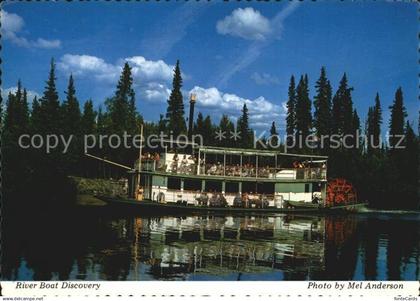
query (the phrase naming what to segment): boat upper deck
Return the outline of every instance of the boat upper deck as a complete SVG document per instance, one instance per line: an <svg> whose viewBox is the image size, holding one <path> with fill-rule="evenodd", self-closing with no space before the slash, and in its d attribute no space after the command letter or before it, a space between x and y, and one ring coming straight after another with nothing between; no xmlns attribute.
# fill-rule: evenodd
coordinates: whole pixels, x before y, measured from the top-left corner
<svg viewBox="0 0 420 301"><path fill-rule="evenodd" d="M141 164L135 163L136 170L140 167L142 171L171 175L198 177L221 178L231 178L249 180L253 179L270 181L281 180L291 181L296 180L326 180L327 176L327 156L283 153L277 151L240 149L215 147L195 147L191 153L182 153L174 151L167 151L160 153L145 153L142 157Z"/></svg>

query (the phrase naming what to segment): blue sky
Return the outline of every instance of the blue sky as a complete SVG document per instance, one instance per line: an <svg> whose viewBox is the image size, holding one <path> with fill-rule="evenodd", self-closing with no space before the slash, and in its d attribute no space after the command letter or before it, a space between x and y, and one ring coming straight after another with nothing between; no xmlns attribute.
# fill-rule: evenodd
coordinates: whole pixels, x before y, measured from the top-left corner
<svg viewBox="0 0 420 301"><path fill-rule="evenodd" d="M192 90L198 95L197 111L201 111L218 120L223 112L237 118L244 101L249 106L252 125L260 130L267 130L274 120L280 129L284 127L284 108L290 76L308 73L312 97L321 66L325 66L335 91L343 72L347 72L350 84L354 87L353 100L362 119L365 119L368 107L373 104L375 93L379 92L383 106L385 126L388 122L390 105L396 89L402 86L410 120L417 122L419 106L417 83L417 7L415 3L388 2L284 2L267 3L247 2L242 3L150 2L139 3L97 2L93 3L73 2L44 3L30 2L3 4L2 18L3 48L3 92L14 88L19 78L33 95L42 93L48 73L50 58L54 57L57 64L58 89L63 99L69 73L74 73L78 98L82 103L91 97L97 107L113 94L123 61L128 61L133 68L138 111L148 120L156 120L166 112L166 100L170 89L173 65L180 58L184 79L184 101Z"/></svg>

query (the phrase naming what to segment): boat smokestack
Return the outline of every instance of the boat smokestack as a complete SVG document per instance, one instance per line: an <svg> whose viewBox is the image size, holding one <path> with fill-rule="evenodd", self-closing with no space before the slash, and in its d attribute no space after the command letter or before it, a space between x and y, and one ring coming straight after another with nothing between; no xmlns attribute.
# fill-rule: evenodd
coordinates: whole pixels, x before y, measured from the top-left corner
<svg viewBox="0 0 420 301"><path fill-rule="evenodd" d="M190 99L189 116L189 121L188 132L188 136L190 139L192 138L194 121L194 110L196 99L196 95L194 94L190 94Z"/></svg>

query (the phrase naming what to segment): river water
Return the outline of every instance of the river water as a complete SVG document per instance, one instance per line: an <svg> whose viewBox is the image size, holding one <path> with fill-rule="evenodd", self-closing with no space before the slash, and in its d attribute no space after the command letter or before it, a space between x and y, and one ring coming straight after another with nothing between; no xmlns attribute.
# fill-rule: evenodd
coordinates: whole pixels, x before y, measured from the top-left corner
<svg viewBox="0 0 420 301"><path fill-rule="evenodd" d="M377 214L334 216L267 215L263 216L152 216L120 215L113 213L70 212L53 218L48 215L17 216L4 219L2 250L2 279L7 280L352 280L420 280L420 226L419 215Z"/></svg>

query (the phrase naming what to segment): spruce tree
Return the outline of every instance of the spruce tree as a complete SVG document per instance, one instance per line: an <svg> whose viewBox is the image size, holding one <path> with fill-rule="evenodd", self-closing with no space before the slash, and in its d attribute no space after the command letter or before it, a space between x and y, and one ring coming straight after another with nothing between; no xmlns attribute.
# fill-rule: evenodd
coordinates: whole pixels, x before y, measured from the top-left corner
<svg viewBox="0 0 420 301"><path fill-rule="evenodd" d="M72 142L68 148L67 153L64 155L63 162L68 172L73 173L79 173L80 169L80 161L82 154L83 143L83 139L81 136L81 114L80 110L79 103L76 97L76 92L74 84L73 76L70 75L67 88L65 92L66 98L63 103L61 108L62 114L62 133L67 136L73 136Z"/></svg>
<svg viewBox="0 0 420 301"><path fill-rule="evenodd" d="M41 110L40 103L36 95L33 99L32 103L31 112L30 125L31 133L36 133L37 131L37 125L39 125L42 121Z"/></svg>
<svg viewBox="0 0 420 301"><path fill-rule="evenodd" d="M342 101L343 133L346 134L352 134L354 129L353 122L353 104L351 95L351 91L354 89L349 87L345 90ZM347 81L346 74L343 75L344 79L347 84Z"/></svg>
<svg viewBox="0 0 420 301"><path fill-rule="evenodd" d="M55 64L54 59L51 59L49 75L44 91L43 96L40 100L40 110L41 118L40 123L36 124L37 131L42 134L47 133L61 133L60 106L58 94L55 83L56 79L55 72Z"/></svg>
<svg viewBox="0 0 420 301"><path fill-rule="evenodd" d="M83 134L88 135L97 133L96 132L96 117L97 113L94 111L93 104L92 100L87 100L84 105L83 114L81 119L81 123L83 132Z"/></svg>
<svg viewBox="0 0 420 301"><path fill-rule="evenodd" d="M31 153L31 149L24 149L18 144L19 138L22 134L29 134L29 114L26 89L23 88L19 80L17 90L15 93L9 92L7 99L4 113L2 112L1 140L2 144L2 177L4 202L4 206L11 204L11 196L17 197L12 202L19 202L27 197L28 187L28 182L33 171L38 162L33 160Z"/></svg>
<svg viewBox="0 0 420 301"><path fill-rule="evenodd" d="M287 108L286 125L286 132L287 136L292 140L296 130L296 95L295 80L293 75L292 74L290 81L288 92Z"/></svg>
<svg viewBox="0 0 420 301"><path fill-rule="evenodd" d="M332 120L331 111L331 102L332 92L330 83L326 76L325 67L322 67L320 77L316 83L316 89L317 93L314 99L314 109L315 107L314 116L314 125L316 129L316 132L319 137L323 135L329 135L331 130L331 118Z"/></svg>
<svg viewBox="0 0 420 301"><path fill-rule="evenodd" d="M220 138L222 139L216 139L216 142L218 146L231 147L235 144L231 142L233 142L230 138L231 133L234 132L234 125L226 114L223 114L220 120L220 121L218 129L223 134L225 138L221 137Z"/></svg>
<svg viewBox="0 0 420 301"><path fill-rule="evenodd" d="M19 134L24 133L28 130L29 116L28 104L27 99L27 93L25 88L22 88L21 80L18 80L16 93L9 92L7 101L6 106L6 112L4 122L5 128L12 132Z"/></svg>
<svg viewBox="0 0 420 301"><path fill-rule="evenodd" d="M405 204L407 208L415 209L419 209L420 204L417 193L419 180L419 165L420 163L419 159L420 145L416 136L413 129L407 120L405 128L405 139L404 143L405 149L401 151L403 151L402 161L400 165L402 178L401 183L401 188L403 195L402 200L407 204Z"/></svg>
<svg viewBox="0 0 420 301"><path fill-rule="evenodd" d="M251 148L253 143L252 134L252 133L249 127L249 115L247 106L244 103L242 110L242 114L240 118L238 119L237 124L237 130L239 133L240 139L240 143L241 147L246 148Z"/></svg>
<svg viewBox="0 0 420 301"><path fill-rule="evenodd" d="M357 148L356 151L361 153L360 142L360 138L357 142L359 136L358 133L360 133L360 119L359 117L356 109L353 110L352 119L352 128L353 126L352 134L354 138L353 137L354 148Z"/></svg>
<svg viewBox="0 0 420 301"><path fill-rule="evenodd" d="M17 90L15 94L15 97L19 103L20 99L21 101L22 95L22 86L21 81L19 78L17 85Z"/></svg>
<svg viewBox="0 0 420 301"><path fill-rule="evenodd" d="M352 88L348 86L347 76L345 72L340 82L339 87L333 99L333 128L333 132L344 135L352 133L353 125L352 127L353 115L353 104L351 94Z"/></svg>
<svg viewBox="0 0 420 301"><path fill-rule="evenodd" d="M301 77L296 90L297 91L296 102L296 128L298 132L298 135L301 135L303 142L310 133L312 121L311 106L311 101L309 97L308 79L306 74L305 77L301 76Z"/></svg>
<svg viewBox="0 0 420 301"><path fill-rule="evenodd" d="M160 117L158 123L158 134L157 132L158 136L160 133L164 133L166 130L166 120L164 118L163 114L160 114Z"/></svg>
<svg viewBox="0 0 420 301"><path fill-rule="evenodd" d="M11 92L8 93L8 98L6 104L6 110L4 118L4 128L10 130L15 126L16 126L14 121L16 120L17 116L17 109L18 111L17 104L16 95L15 95Z"/></svg>
<svg viewBox="0 0 420 301"><path fill-rule="evenodd" d="M273 120L270 130L270 145L274 147L278 145L278 134L275 123Z"/></svg>
<svg viewBox="0 0 420 301"><path fill-rule="evenodd" d="M202 113L200 111L197 116L197 118L194 127L194 134L197 135L201 135L203 138L204 141L204 118Z"/></svg>
<svg viewBox="0 0 420 301"><path fill-rule="evenodd" d="M367 118L365 126L365 134L367 138L367 142L366 149L368 154L372 154L373 147L371 146L374 145L374 107L369 107L368 111Z"/></svg>
<svg viewBox="0 0 420 301"><path fill-rule="evenodd" d="M380 138L381 132L382 116L382 112L379 95L377 92L375 99L375 103L373 111L373 136L375 145L379 145Z"/></svg>
<svg viewBox="0 0 420 301"><path fill-rule="evenodd" d="M179 61L178 59L174 70L174 74L172 86L172 90L170 96L168 100L168 104L166 116L168 123L168 129L172 131L175 137L182 133L186 133L186 125L184 117L184 107L183 98L181 90L182 86L182 80Z"/></svg>
<svg viewBox="0 0 420 301"><path fill-rule="evenodd" d="M204 144L207 145L213 145L214 139L214 134L213 127L211 119L212 118L208 115L207 115L203 123L203 132Z"/></svg>
<svg viewBox="0 0 420 301"><path fill-rule="evenodd" d="M18 137L22 134L27 133L28 129L29 121L29 115L27 99L27 94L26 89L22 89L21 83L19 79L16 93L9 92L8 97L6 104L6 109L4 117L4 126L3 130L8 133L13 140L17 143Z"/></svg>
<svg viewBox="0 0 420 301"><path fill-rule="evenodd" d="M341 106L340 102L341 100L337 94L339 92L337 91L333 98L332 103L332 110L331 129L331 133L334 134L342 134L342 127Z"/></svg>
<svg viewBox="0 0 420 301"><path fill-rule="evenodd" d="M80 125L81 119L81 114L80 110L79 103L76 97L76 92L74 84L73 76L70 74L67 90L65 93L66 94L66 98L62 106L62 113L63 111L62 119L62 123L63 133L67 135L76 135L76 136L80 135L81 127L80 129L81 123Z"/></svg>
<svg viewBox="0 0 420 301"><path fill-rule="evenodd" d="M339 87L336 92L333 99L332 111L333 115L333 123L332 127L333 129L333 133L338 134L347 134L351 132L351 125L353 109L352 108L352 104L351 106L349 100L350 93L348 85L347 76L345 72L341 80L340 79Z"/></svg>
<svg viewBox="0 0 420 301"><path fill-rule="evenodd" d="M131 72L131 68L127 62L124 65L124 66L118 82L115 94L113 98L107 101L107 109L109 113L111 123L112 131L117 134L121 135L125 130L130 134L135 134L137 130L136 120L135 97L135 93L133 87L133 80Z"/></svg>
<svg viewBox="0 0 420 301"><path fill-rule="evenodd" d="M403 92L400 86L396 91L394 100L393 105L389 107L391 110L391 114L389 126L389 131L390 135L389 142L392 154L394 152L394 148L397 144L400 139L399 137L404 134L405 117L407 116L406 110L403 103Z"/></svg>
<svg viewBox="0 0 420 301"><path fill-rule="evenodd" d="M5 158L9 155L15 159L20 158L21 154L29 153L18 146L18 139L23 134L28 134L29 130L29 114L26 89L22 87L20 80L19 79L16 93L9 92L4 115L4 120L2 117L2 124L3 124L1 133L2 135L3 147Z"/></svg>
<svg viewBox="0 0 420 301"><path fill-rule="evenodd" d="M97 114L97 133L100 134L105 134L107 130L107 115L102 110L102 106L99 106Z"/></svg>
<svg viewBox="0 0 420 301"><path fill-rule="evenodd" d="M420 137L420 111L419 109L418 120L418 129L419 139Z"/></svg>
<svg viewBox="0 0 420 301"><path fill-rule="evenodd" d="M27 97L27 92L26 88L24 88L22 97L21 102L21 114L22 118L20 121L22 130L26 132L29 130L29 109Z"/></svg>
<svg viewBox="0 0 420 301"><path fill-rule="evenodd" d="M373 107L369 107L367 124L366 127L367 145L367 151L371 154L376 152L381 147L380 138L381 133L382 115L382 111L378 92L375 97L375 103Z"/></svg>

